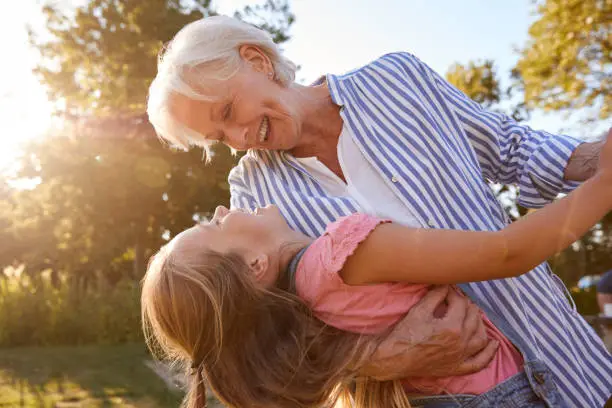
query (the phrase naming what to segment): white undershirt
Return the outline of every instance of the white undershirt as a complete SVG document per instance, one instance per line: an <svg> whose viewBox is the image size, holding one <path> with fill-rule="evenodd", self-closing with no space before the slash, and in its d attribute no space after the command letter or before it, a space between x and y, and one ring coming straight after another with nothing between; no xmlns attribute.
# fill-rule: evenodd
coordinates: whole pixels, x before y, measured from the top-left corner
<svg viewBox="0 0 612 408"><path fill-rule="evenodd" d="M421 225L397 195L393 191L386 181L365 157L355 142L349 130L344 126L339 137L337 150L340 165L346 179L346 183L315 157L296 158L309 174L317 180L328 195L351 197L361 207L361 211L381 218L388 219L409 227L420 227Z"/></svg>

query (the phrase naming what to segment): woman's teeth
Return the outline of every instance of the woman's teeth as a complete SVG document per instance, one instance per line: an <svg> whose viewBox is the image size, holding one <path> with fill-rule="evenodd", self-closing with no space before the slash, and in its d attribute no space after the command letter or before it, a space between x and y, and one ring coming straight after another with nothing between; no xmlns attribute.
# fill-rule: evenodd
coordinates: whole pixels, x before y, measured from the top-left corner
<svg viewBox="0 0 612 408"><path fill-rule="evenodd" d="M259 140L261 143L266 142L268 138L269 120L267 116L264 116L264 117L260 126L259 131Z"/></svg>

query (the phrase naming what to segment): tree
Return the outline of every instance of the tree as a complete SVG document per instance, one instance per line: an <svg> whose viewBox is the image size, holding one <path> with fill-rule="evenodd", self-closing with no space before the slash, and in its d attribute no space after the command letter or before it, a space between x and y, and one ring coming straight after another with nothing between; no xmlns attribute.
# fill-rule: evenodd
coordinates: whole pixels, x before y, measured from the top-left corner
<svg viewBox="0 0 612 408"><path fill-rule="evenodd" d="M42 58L35 71L48 90L51 100L61 100L65 102L65 110L72 114L94 113L98 115L140 113L144 111L148 87L155 75L158 53L180 28L195 20L217 14L210 0L194 0L189 2L178 0L90 0L84 5L71 10L60 9L48 3L44 8L47 36L30 31L31 44L39 50ZM294 20L286 0L268 0L262 5L250 6L235 15L269 30L277 42L284 42L289 38L288 31Z"/></svg>
<svg viewBox="0 0 612 408"><path fill-rule="evenodd" d="M470 61L465 65L457 63L450 67L446 75L447 80L465 93L472 99L487 108L489 108L500 102L501 93L499 81L495 66L493 60L486 60L482 62L478 61Z"/></svg>
<svg viewBox="0 0 612 408"><path fill-rule="evenodd" d="M59 9L48 4L44 8L48 37L31 32L31 40L42 56L36 71L52 98L64 101L64 126L57 134L27 147L22 168L16 177L40 177L41 183L33 190L12 190L0 197L0 225L5 225L8 245L0 249L0 264L25 263L31 274L46 268L83 279L100 272L114 279L123 276L140 278L147 258L168 238L193 224L195 217L210 215L216 205L228 202L227 173L236 160L226 149L218 149L213 166L205 166L200 152L173 152L160 144L144 113L147 91L156 71L157 55L162 46L182 27L193 20L217 14L209 0L90 0L85 5L71 9ZM266 28L278 42L286 41L293 17L285 0L268 0L263 4L246 8L236 16Z"/></svg>
<svg viewBox="0 0 612 408"><path fill-rule="evenodd" d="M16 177L40 177L41 183L33 190L15 190L0 202L0 224L3 224L3 246L0 252L0 265L25 264L28 272L34 274L46 269L87 280L96 274L102 274L113 280L123 277L140 278L147 258L164 242L163 235L174 235L194 223L194 215L209 216L218 204L226 204L230 198L225 176L235 161L226 149L216 153L214 166L204 166L199 152L179 153L165 148L151 136L145 141L139 139L98 137L86 129L65 129L59 134L31 144L21 170Z"/></svg>
<svg viewBox="0 0 612 408"><path fill-rule="evenodd" d="M609 0L536 0L535 5L537 20L529 27L529 41L520 51L521 56L514 70L514 75L523 90L525 102L529 107L555 111L566 110L574 110L587 107L597 107L600 119L609 118L612 114L612 38L610 34L612 15L612 6Z"/></svg>

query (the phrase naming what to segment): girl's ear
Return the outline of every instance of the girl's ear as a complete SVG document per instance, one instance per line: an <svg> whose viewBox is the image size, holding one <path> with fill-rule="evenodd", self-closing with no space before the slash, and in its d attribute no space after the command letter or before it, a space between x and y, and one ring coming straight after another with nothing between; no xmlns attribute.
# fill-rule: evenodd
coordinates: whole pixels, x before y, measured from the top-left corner
<svg viewBox="0 0 612 408"><path fill-rule="evenodd" d="M253 255L248 261L249 268L256 278L257 281L261 281L264 276L265 276L269 266L269 260L267 254L259 254L257 255Z"/></svg>

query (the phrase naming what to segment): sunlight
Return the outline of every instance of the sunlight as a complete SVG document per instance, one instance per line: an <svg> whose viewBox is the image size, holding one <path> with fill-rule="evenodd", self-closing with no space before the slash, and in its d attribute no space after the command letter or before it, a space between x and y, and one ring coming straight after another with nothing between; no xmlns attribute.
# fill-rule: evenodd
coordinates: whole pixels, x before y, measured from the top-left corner
<svg viewBox="0 0 612 408"><path fill-rule="evenodd" d="M20 152L20 147L26 142L42 136L50 126L52 107L39 85L36 82L20 93L10 91L0 96L0 123L2 123L2 132L0 132L0 169L8 169L18 157ZM31 82L37 81L32 76Z"/></svg>
<svg viewBox="0 0 612 408"><path fill-rule="evenodd" d="M4 64L0 80L0 171L9 169L19 154L19 149L22 144L43 134L50 124L52 108L45 91L32 71L38 60L38 54L28 46L28 40L26 24L32 24L38 28L41 24L42 13L36 2L16 2L14 10L10 13L11 17L3 19L0 25L0 33L5 38L12 38L7 43L3 54L10 56L10 63Z"/></svg>

